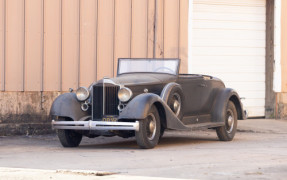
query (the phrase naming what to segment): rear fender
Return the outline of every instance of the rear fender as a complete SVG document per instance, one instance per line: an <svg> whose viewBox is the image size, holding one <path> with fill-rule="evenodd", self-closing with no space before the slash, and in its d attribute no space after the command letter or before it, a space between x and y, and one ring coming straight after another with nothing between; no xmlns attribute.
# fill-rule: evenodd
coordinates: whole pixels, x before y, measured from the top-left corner
<svg viewBox="0 0 287 180"><path fill-rule="evenodd" d="M91 115L91 108L87 111L86 112L81 110L81 102L78 101L75 93L66 93L59 96L55 99L53 103L50 112L51 117L55 116L68 117L76 121L80 120L82 117Z"/></svg>
<svg viewBox="0 0 287 180"><path fill-rule="evenodd" d="M157 106L161 106L165 114L166 124L166 125L168 129L181 130L185 130L190 129L184 125L174 114L164 101L161 98L161 97L155 94L150 93L146 93L137 96L130 101L120 114L119 119L131 119L142 120L146 118L148 114L149 110L153 104L156 104L157 108L159 107Z"/></svg>
<svg viewBox="0 0 287 180"><path fill-rule="evenodd" d="M218 94L214 102L212 112L212 121L215 122L224 122L227 104L231 100L234 104L236 108L238 116L238 120L245 119L246 119L245 114L243 111L243 107L241 102L239 96L235 90L228 88L224 88L226 89L222 89Z"/></svg>
<svg viewBox="0 0 287 180"><path fill-rule="evenodd" d="M160 96L163 101L166 102L167 102L171 91L172 91L173 88L177 86L182 90L181 86L179 84L172 82L170 83L169 83L166 85L165 86L162 91Z"/></svg>

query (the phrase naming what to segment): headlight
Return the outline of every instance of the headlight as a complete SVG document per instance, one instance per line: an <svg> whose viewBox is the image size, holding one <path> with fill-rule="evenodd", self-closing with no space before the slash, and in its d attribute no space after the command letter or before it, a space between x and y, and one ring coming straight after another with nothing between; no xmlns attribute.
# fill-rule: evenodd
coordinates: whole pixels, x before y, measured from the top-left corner
<svg viewBox="0 0 287 180"><path fill-rule="evenodd" d="M79 87L76 92L77 99L80 101L84 101L88 99L89 97L89 90L85 87Z"/></svg>
<svg viewBox="0 0 287 180"><path fill-rule="evenodd" d="M120 89L118 93L118 97L121 102L127 102L132 96L132 91L128 88L124 87Z"/></svg>

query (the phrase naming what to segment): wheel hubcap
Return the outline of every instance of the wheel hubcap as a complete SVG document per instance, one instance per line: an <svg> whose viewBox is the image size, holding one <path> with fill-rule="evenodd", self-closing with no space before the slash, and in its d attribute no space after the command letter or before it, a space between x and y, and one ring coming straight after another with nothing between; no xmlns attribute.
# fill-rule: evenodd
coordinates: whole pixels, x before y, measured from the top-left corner
<svg viewBox="0 0 287 180"><path fill-rule="evenodd" d="M156 132L156 121L155 117L152 113L150 114L149 114L147 118L148 122L147 127L147 136L149 140L153 140L155 136Z"/></svg>
<svg viewBox="0 0 287 180"><path fill-rule="evenodd" d="M232 111L228 110L227 113L227 114L226 129L228 133L231 133L233 129L234 123L234 116Z"/></svg>
<svg viewBox="0 0 287 180"><path fill-rule="evenodd" d="M232 126L233 121L233 117L231 116L229 116L228 119L228 125L231 126Z"/></svg>
<svg viewBox="0 0 287 180"><path fill-rule="evenodd" d="M177 116L179 115L181 108L181 99L178 93L175 93L173 96L173 100L170 106L172 110L175 114Z"/></svg>

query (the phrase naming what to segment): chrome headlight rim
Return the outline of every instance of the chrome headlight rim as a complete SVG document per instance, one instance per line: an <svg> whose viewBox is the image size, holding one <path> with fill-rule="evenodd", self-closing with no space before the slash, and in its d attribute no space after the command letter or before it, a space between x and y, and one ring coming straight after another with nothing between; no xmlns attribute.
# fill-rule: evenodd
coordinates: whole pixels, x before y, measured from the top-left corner
<svg viewBox="0 0 287 180"><path fill-rule="evenodd" d="M90 94L89 90L87 89L89 88L83 87L79 87L76 91L76 96L79 101L85 101L89 98Z"/></svg>
<svg viewBox="0 0 287 180"><path fill-rule="evenodd" d="M131 98L133 94L131 90L132 89L130 89L126 87L121 87L118 92L118 98L121 102L125 102L124 103L129 101Z"/></svg>

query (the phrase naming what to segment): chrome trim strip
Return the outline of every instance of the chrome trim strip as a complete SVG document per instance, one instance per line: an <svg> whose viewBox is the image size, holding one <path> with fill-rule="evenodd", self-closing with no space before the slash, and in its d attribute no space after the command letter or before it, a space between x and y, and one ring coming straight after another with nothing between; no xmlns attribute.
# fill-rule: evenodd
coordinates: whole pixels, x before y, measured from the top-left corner
<svg viewBox="0 0 287 180"><path fill-rule="evenodd" d="M55 129L65 129L84 130L132 130L139 131L139 123L138 121L134 122L115 122L95 121L91 121L93 120L85 121L58 121L52 120L52 128Z"/></svg>

